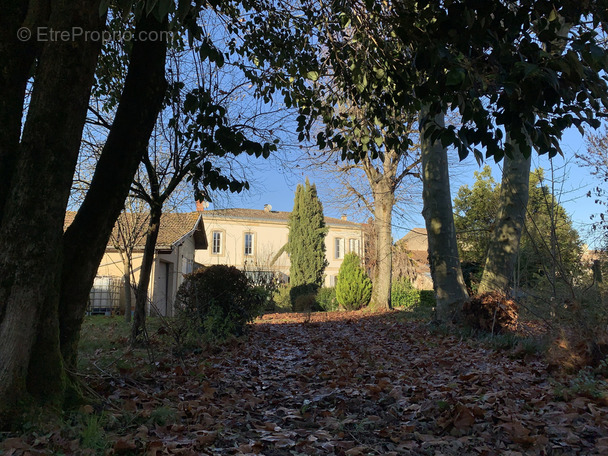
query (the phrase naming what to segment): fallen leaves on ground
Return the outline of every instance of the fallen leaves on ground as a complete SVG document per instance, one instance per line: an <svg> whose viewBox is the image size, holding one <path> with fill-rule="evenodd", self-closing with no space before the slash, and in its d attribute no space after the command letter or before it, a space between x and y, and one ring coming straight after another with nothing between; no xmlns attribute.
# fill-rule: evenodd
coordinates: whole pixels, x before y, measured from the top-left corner
<svg viewBox="0 0 608 456"><path fill-rule="evenodd" d="M418 322L402 322L396 311L380 315L358 312L306 315L269 314L257 321L245 340L228 345L217 353L160 361L156 372L126 376L93 384L111 407L107 413L124 422L123 430L108 434L107 454L184 455L446 455L608 455L608 406L580 396L567 402L554 400L554 390L542 360L513 360L501 353L450 335L431 333L428 325ZM31 436L27 439L8 439L1 444L6 454L45 454L45 443L35 442ZM162 409L172 418L161 424L150 419ZM128 412L131 422L123 417Z"/></svg>

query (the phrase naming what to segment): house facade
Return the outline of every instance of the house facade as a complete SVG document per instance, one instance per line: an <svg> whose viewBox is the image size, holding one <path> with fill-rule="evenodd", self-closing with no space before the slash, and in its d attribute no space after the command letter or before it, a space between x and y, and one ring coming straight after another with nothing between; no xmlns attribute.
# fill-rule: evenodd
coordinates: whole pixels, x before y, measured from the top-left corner
<svg viewBox="0 0 608 456"><path fill-rule="evenodd" d="M414 287L421 290L428 289L433 289L433 285L430 270L430 265L428 257L428 236L426 228L413 228L402 238L396 242L397 246L403 247L407 251L409 256L413 261L415 265L415 277L413 281Z"/></svg>
<svg viewBox="0 0 608 456"><path fill-rule="evenodd" d="M274 211L267 204L264 209L221 209L204 211L206 232L209 244L208 250L196 250L196 262L205 265L222 264L231 265L246 271L274 272L286 283L288 280L290 264L289 255L282 251L288 240L289 231L288 224L290 212ZM364 240L363 225L349 221L344 217L340 218L324 217L328 232L325 239L326 255L328 265L325 271L325 286L335 286L340 266L346 253L354 252L363 258Z"/></svg>
<svg viewBox="0 0 608 456"><path fill-rule="evenodd" d="M155 251L154 260L148 292L148 312L168 316L174 316L174 304L176 292L184 279L184 275L194 271L195 251L207 248L207 240L202 215L196 211L189 213L167 213L162 215ZM125 260L127 247L132 248L131 261L131 275L132 286L136 285L139 279L148 220L148 214L125 213L121 215L115 226L102 260L98 268L94 284L90 294L89 312L98 314L124 311L127 291L131 293L133 306L135 301L133 290L126 290L124 276L128 268ZM67 212L64 224L65 229L73 221L76 212Z"/></svg>

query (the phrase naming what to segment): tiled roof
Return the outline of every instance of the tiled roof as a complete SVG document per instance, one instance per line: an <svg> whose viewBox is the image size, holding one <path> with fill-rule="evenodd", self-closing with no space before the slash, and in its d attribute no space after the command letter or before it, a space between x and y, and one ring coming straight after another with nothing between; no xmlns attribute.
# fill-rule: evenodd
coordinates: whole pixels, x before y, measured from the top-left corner
<svg viewBox="0 0 608 456"><path fill-rule="evenodd" d="M170 248L182 238L194 230L195 248L207 248L207 242L203 221L198 212L191 212L189 213L164 213L161 217L159 232L156 247L157 249ZM145 236L149 215L148 213L123 213L114 227L108 246L114 247L119 234L119 226L125 228L125 232L137 233L135 243L136 247L144 248L145 242ZM64 231L73 222L76 212L67 211L64 222Z"/></svg>
<svg viewBox="0 0 608 456"><path fill-rule="evenodd" d="M287 222L291 213L282 211L249 209L237 208L231 208L229 209L224 209L206 210L203 214L206 219L219 218L229 218L249 220ZM360 228L362 224L346 220L330 217L325 217L325 221L326 225L339 225L347 227Z"/></svg>
<svg viewBox="0 0 608 456"><path fill-rule="evenodd" d="M427 230L424 228L413 228L402 238L398 242L399 244L403 244L406 249L410 251L428 251L428 239Z"/></svg>

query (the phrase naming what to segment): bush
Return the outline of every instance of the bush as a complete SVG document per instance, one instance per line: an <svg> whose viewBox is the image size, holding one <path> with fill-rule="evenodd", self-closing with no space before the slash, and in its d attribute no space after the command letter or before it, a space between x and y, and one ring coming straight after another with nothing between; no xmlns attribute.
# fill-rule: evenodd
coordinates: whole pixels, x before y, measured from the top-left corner
<svg viewBox="0 0 608 456"><path fill-rule="evenodd" d="M279 275L275 272L267 270L256 264L249 264L245 261L245 267L243 270L250 283L264 301L263 310L266 311L274 311L275 307L274 297L281 285Z"/></svg>
<svg viewBox="0 0 608 456"><path fill-rule="evenodd" d="M198 343L202 342L213 343L221 342L232 336L239 336L243 334L247 324L255 319L259 314L264 304L265 294L255 289L242 271L232 266L220 265L206 266L188 275L180 287L176 297L176 303L178 319L182 324L186 339L192 342Z"/></svg>
<svg viewBox="0 0 608 456"><path fill-rule="evenodd" d="M414 288L410 281L406 278L400 278L392 283L391 292L391 302L394 307L399 307L409 309L417 306L420 302L420 291Z"/></svg>
<svg viewBox="0 0 608 456"><path fill-rule="evenodd" d="M311 296L316 296L317 290L320 288L315 284L309 283L295 286L291 286L289 290L291 300L292 310L296 312L303 311L298 309L302 307L301 304L298 304L298 301L301 296L307 297L306 299ZM310 308L310 310L316 310L316 305L313 304ZM299 301L303 302L302 300Z"/></svg>
<svg viewBox="0 0 608 456"><path fill-rule="evenodd" d="M336 291L335 287L323 287L318 290L316 297L317 306L318 305L322 311L333 311L338 310L339 306L336 297Z"/></svg>
<svg viewBox="0 0 608 456"><path fill-rule="evenodd" d="M290 293L290 287L286 284L281 284L273 294L272 299L273 306L271 310L275 312L291 312L292 308Z"/></svg>
<svg viewBox="0 0 608 456"><path fill-rule="evenodd" d="M372 289L372 283L361 266L359 257L354 253L350 253L345 256L339 271L338 280L336 287L336 299L341 306L348 310L357 310L367 305L371 299Z"/></svg>
<svg viewBox="0 0 608 456"><path fill-rule="evenodd" d="M315 293L310 293L308 294L301 294L296 297L293 307L294 312L304 312L308 313L317 310L316 295Z"/></svg>

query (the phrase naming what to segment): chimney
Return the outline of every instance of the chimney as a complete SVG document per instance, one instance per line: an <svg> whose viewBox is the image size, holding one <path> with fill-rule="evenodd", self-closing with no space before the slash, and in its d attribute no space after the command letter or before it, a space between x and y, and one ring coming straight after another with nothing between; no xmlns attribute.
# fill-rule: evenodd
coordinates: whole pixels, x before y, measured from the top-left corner
<svg viewBox="0 0 608 456"><path fill-rule="evenodd" d="M341 216L341 220L346 221L347 221L347 216L346 214L342 214Z"/></svg>
<svg viewBox="0 0 608 456"><path fill-rule="evenodd" d="M264 211L267 212L271 212L272 210L272 206L269 204L265 204L264 207Z"/></svg>
<svg viewBox="0 0 608 456"><path fill-rule="evenodd" d="M199 212L204 212L204 211L209 205L210 204L206 201L198 201L197 199L196 204L196 211Z"/></svg>

